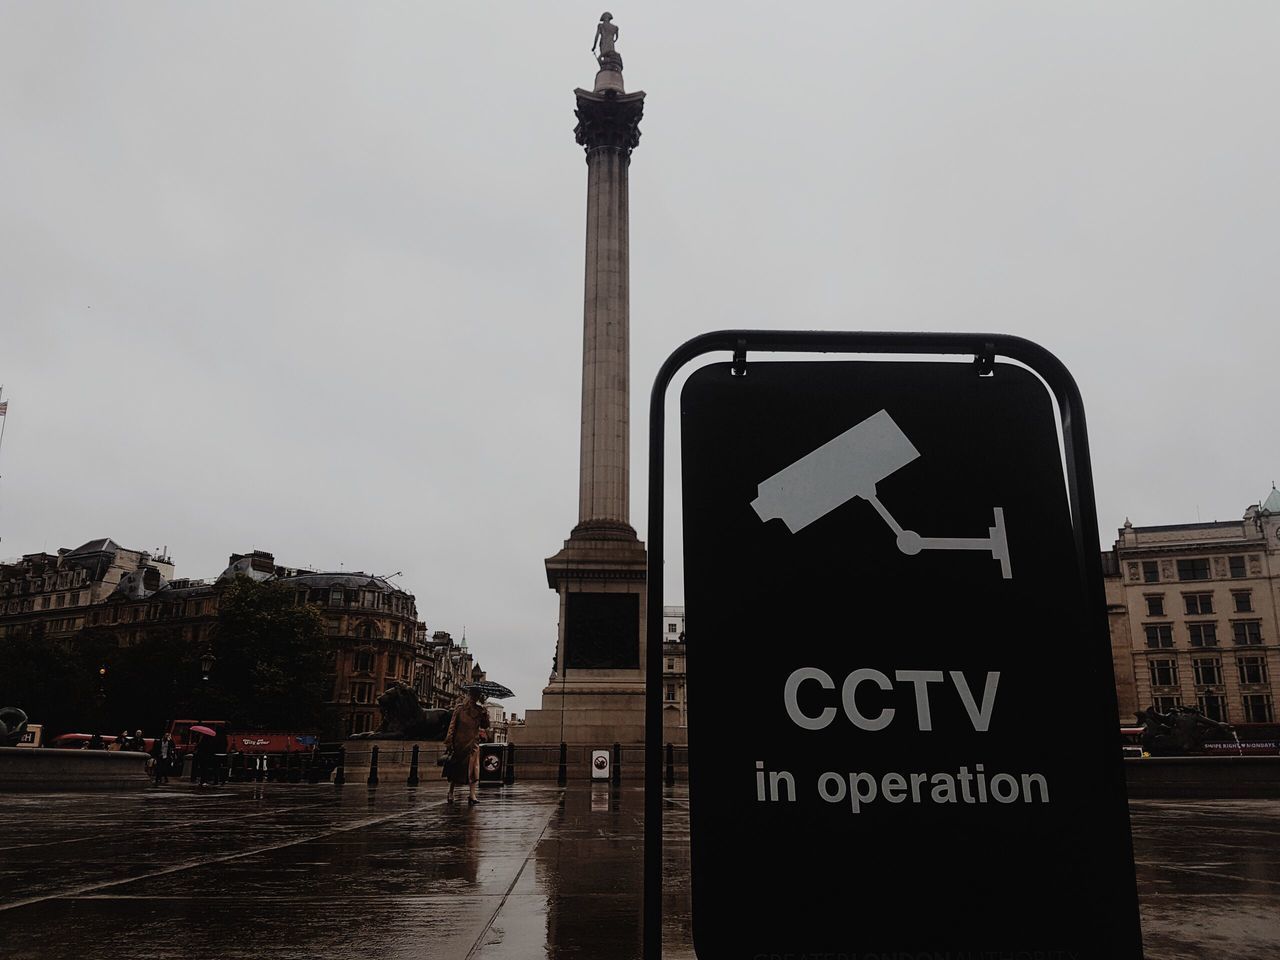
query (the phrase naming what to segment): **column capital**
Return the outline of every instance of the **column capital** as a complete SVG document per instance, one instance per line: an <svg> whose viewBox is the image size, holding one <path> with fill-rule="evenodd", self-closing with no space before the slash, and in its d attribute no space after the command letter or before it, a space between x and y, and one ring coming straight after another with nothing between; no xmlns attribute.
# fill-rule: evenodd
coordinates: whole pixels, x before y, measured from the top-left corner
<svg viewBox="0 0 1280 960"><path fill-rule="evenodd" d="M640 139L639 124L643 114L644 91L627 94L610 91L599 93L580 89L575 90L577 102L575 136L577 144L583 145L588 154L599 148L615 149L628 158Z"/></svg>

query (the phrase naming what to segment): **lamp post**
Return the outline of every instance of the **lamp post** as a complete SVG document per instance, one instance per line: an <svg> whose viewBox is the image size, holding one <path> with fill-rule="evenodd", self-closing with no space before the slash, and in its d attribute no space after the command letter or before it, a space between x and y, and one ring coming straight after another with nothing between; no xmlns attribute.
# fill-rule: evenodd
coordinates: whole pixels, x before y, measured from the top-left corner
<svg viewBox="0 0 1280 960"><path fill-rule="evenodd" d="M105 663L99 666L98 675L98 695L97 693L98 704L97 729L101 731L106 721L106 700L105 679L107 675L107 667Z"/></svg>
<svg viewBox="0 0 1280 960"><path fill-rule="evenodd" d="M216 658L210 649L206 648L202 654L200 660L201 679L199 700L200 710L206 709L207 699L207 693L209 677L216 663Z"/></svg>

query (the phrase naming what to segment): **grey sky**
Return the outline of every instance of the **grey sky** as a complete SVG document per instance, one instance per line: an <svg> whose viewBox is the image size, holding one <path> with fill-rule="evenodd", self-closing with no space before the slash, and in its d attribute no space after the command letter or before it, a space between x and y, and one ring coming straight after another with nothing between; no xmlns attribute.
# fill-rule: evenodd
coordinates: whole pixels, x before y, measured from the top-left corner
<svg viewBox="0 0 1280 960"><path fill-rule="evenodd" d="M0 462L0 556L112 537L132 547L169 546L182 576L215 576L232 550L273 549L280 563L403 573L429 626L466 634L490 675L518 689L517 710L536 705L554 647L556 604L541 567L575 523L585 166L573 138L573 87L590 85L596 4L43 3L0 5L0 379L12 404ZM1270 3L684 4L614 5L628 87L648 91L642 141L632 163L633 523L643 532L646 395L659 361L688 336L721 326L1001 331L1032 337L1059 354L1080 381L1090 419L1104 545L1127 515L1140 524L1237 517L1280 477L1275 441L1280 242L1280 6ZM679 600L679 554L668 555L668 594Z"/></svg>

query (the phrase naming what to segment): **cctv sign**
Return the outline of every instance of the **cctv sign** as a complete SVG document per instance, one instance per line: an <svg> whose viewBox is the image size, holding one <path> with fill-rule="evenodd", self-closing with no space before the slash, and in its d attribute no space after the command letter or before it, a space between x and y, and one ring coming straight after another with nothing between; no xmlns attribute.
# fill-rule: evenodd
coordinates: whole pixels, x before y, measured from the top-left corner
<svg viewBox="0 0 1280 960"><path fill-rule="evenodd" d="M1067 461L1053 391L1027 366L999 362L982 375L972 362L781 362L754 360L736 372L730 364L707 365L691 375L680 394L694 939L699 956L767 960L777 958L1138 959L1141 948L1110 654L1093 515L1073 517L1067 490L1080 487L1073 465L1088 460L1078 441Z"/></svg>

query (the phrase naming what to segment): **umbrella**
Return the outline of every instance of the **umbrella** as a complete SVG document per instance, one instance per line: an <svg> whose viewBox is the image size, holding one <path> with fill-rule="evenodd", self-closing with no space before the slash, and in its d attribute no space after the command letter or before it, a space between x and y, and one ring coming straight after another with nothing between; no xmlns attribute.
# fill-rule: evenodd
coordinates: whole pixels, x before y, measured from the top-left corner
<svg viewBox="0 0 1280 960"><path fill-rule="evenodd" d="M201 725L193 725L190 729L191 732L207 736L216 736L217 732L213 729L207 726Z"/></svg>
<svg viewBox="0 0 1280 960"><path fill-rule="evenodd" d="M513 697L514 693L508 687L488 680L461 685L463 690L473 690L488 698L503 699Z"/></svg>

